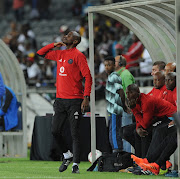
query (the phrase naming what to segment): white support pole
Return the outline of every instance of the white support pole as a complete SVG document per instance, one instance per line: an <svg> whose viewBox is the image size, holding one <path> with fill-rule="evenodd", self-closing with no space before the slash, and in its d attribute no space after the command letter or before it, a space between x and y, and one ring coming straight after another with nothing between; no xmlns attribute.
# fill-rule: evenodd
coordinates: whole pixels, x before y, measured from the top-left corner
<svg viewBox="0 0 180 179"><path fill-rule="evenodd" d="M177 68L176 72L177 74L176 78L177 94L177 101L178 113L180 110L180 0L176 0L175 3L175 11L176 27L175 25L176 29L176 70ZM180 177L180 129L178 129L178 171ZM178 120L180 120L179 118Z"/></svg>
<svg viewBox="0 0 180 179"><path fill-rule="evenodd" d="M90 65L90 69L93 81L91 93L91 99L90 103L91 111L91 146L92 158L92 162L94 162L96 158L95 156L96 146L96 129L95 112L95 87L94 70L94 38L93 21L93 13L88 13L89 29L89 55Z"/></svg>

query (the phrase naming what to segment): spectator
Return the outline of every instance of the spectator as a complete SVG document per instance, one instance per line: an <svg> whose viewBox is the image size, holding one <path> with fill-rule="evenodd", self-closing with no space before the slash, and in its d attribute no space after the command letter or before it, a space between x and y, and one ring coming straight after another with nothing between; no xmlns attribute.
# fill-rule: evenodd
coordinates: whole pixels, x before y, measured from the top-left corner
<svg viewBox="0 0 180 179"><path fill-rule="evenodd" d="M170 63L166 64L165 69L165 75L166 75L170 72L176 72L176 63L172 62L174 63Z"/></svg>
<svg viewBox="0 0 180 179"><path fill-rule="evenodd" d="M138 70L137 72L135 68L135 72L132 67L138 67L139 65L139 59L141 56L144 49L143 45L135 34L133 36L133 40L134 42L133 43L128 50L128 52L122 55L126 58L127 62L127 66L125 67L131 71L132 70L133 70L132 73L134 76L138 76Z"/></svg>
<svg viewBox="0 0 180 179"><path fill-rule="evenodd" d="M155 75L156 72L160 71L164 71L166 64L164 61L157 61L153 63L151 75L153 75L151 76Z"/></svg>
<svg viewBox="0 0 180 179"><path fill-rule="evenodd" d="M28 84L28 80L27 67L27 60L25 56L21 57L22 56L18 55L17 58L19 62L20 67L23 72L27 85Z"/></svg>
<svg viewBox="0 0 180 179"><path fill-rule="evenodd" d="M152 68L152 60L148 51L146 50L148 49L144 49L143 53L142 54L142 59L139 64L140 66L140 72L142 76L149 76L151 74Z"/></svg>
<svg viewBox="0 0 180 179"><path fill-rule="evenodd" d="M15 22L11 22L10 24L10 28L11 28L10 32L9 32L1 39L8 45L10 45L12 39L17 39L17 38L19 34L18 30L17 29L17 24Z"/></svg>
<svg viewBox="0 0 180 179"><path fill-rule="evenodd" d="M93 5L88 1L90 0L83 0L82 5L82 16L86 16L88 12L88 7Z"/></svg>
<svg viewBox="0 0 180 179"><path fill-rule="evenodd" d="M116 56L116 47L117 43L116 36L114 35L116 35L114 31L112 29L109 33L108 31L109 46L109 50L108 50L110 55L114 57Z"/></svg>
<svg viewBox="0 0 180 179"><path fill-rule="evenodd" d="M26 47L25 46L26 42L29 43L30 43L30 48L36 50L36 41L35 36L33 32L29 27L29 25L25 24L23 24L21 28L21 33L18 38L17 40L19 44L18 46L18 50L22 52L22 53L26 51Z"/></svg>
<svg viewBox="0 0 180 179"><path fill-rule="evenodd" d="M52 68L53 70L53 65L52 61L46 60L44 60L44 62L42 66L41 73L42 71L42 78L46 79L50 79L48 80L53 79L53 73Z"/></svg>
<svg viewBox="0 0 180 179"><path fill-rule="evenodd" d="M125 26L123 26L122 29L122 34L120 38L120 41L117 43L123 46L123 52L121 53L126 54L127 53L129 49L133 42L132 34L130 33L129 29Z"/></svg>
<svg viewBox="0 0 180 179"><path fill-rule="evenodd" d="M105 55L107 57L109 54L109 45L110 45L108 40L108 36L107 32L104 32L102 35L102 42L98 45L97 50L99 52L100 58L103 64L104 60Z"/></svg>
<svg viewBox="0 0 180 179"><path fill-rule="evenodd" d="M75 1L72 7L72 12L74 16L80 16L82 13L82 5L80 1L81 0L75 0Z"/></svg>
<svg viewBox="0 0 180 179"><path fill-rule="evenodd" d="M39 19L40 14L37 8L38 2L38 0L29 0L29 3L31 7L31 11L29 15L30 19L32 20Z"/></svg>
<svg viewBox="0 0 180 179"><path fill-rule="evenodd" d="M122 86L126 97L126 90L127 86L129 86L131 84L135 83L135 80L133 76L126 68L126 59L122 56L117 56L115 57L116 63L115 61L116 71L118 75L120 75L122 82ZM121 125L122 127L132 124L132 114L129 114L124 111L123 112L122 119L122 123ZM124 140L123 143L123 150L127 152L131 152L131 146L128 142Z"/></svg>
<svg viewBox="0 0 180 179"><path fill-rule="evenodd" d="M115 47L116 51L116 55L119 56L117 55L122 55L123 50L123 46L118 43L117 43Z"/></svg>
<svg viewBox="0 0 180 179"><path fill-rule="evenodd" d="M104 62L105 66L106 73L108 74L108 79L106 85L106 92L107 110L109 115L108 119L109 133L109 139L112 149L113 152L117 152L122 150L123 148L122 140L120 136L121 121L121 117L124 109L124 111L128 111L127 110L125 103L125 96L122 85L122 81L119 75L115 72L114 73L115 67L115 61L114 57L109 57L106 57ZM120 94L120 99L119 97Z"/></svg>
<svg viewBox="0 0 180 179"><path fill-rule="evenodd" d="M89 47L89 44L87 38L82 36L81 38L81 42L77 45L77 48L78 50L86 55L86 53Z"/></svg>
<svg viewBox="0 0 180 179"><path fill-rule="evenodd" d="M4 85L2 77L0 72L0 75L0 109L0 126L1 126L7 131L17 126L18 122L18 118L17 114L18 110L18 104L17 99L15 94L12 90L12 89Z"/></svg>
<svg viewBox="0 0 180 179"><path fill-rule="evenodd" d="M34 53L30 53L30 55L29 53L27 57L26 61L27 59L26 65L27 63L27 69L28 81L31 80L35 80L36 83L39 83L41 75L41 72L39 67L35 61L35 55Z"/></svg>
<svg viewBox="0 0 180 179"><path fill-rule="evenodd" d="M85 17L82 17L80 20L80 24L76 26L75 30L80 33L81 37L84 36L82 37L87 37L86 31L87 25L88 27L87 21Z"/></svg>
<svg viewBox="0 0 180 179"><path fill-rule="evenodd" d="M37 8L39 13L40 19L49 19L50 16L49 7L51 3L51 0L38 0L37 3Z"/></svg>
<svg viewBox="0 0 180 179"><path fill-rule="evenodd" d="M23 15L24 17L24 7L25 1L23 0L13 0L13 7L12 7L14 11L16 20L18 21L22 21L24 19Z"/></svg>

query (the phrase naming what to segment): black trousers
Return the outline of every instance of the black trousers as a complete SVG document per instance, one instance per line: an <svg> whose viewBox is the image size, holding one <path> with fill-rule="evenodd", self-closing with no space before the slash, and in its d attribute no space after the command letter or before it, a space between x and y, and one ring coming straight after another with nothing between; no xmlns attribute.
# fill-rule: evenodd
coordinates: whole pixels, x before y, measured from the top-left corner
<svg viewBox="0 0 180 179"><path fill-rule="evenodd" d="M177 131L176 126L175 126L168 128L168 125L166 125L156 129L153 136L152 141L148 150L146 158L147 158L150 163L155 162L160 166L166 166L166 162L175 151L177 147Z"/></svg>
<svg viewBox="0 0 180 179"><path fill-rule="evenodd" d="M80 163L80 119L82 118L81 107L82 99L65 99L57 98L55 101L53 106L54 108L55 113L52 122L52 133L57 142L62 149L63 154L69 150L69 148L66 143L65 139L63 136L63 130L67 130L63 128L66 120L69 120L70 128L70 130L72 138L73 158L73 162L76 163Z"/></svg>
<svg viewBox="0 0 180 179"><path fill-rule="evenodd" d="M152 125L147 129L148 135L144 137L141 137L137 134L136 129L136 123L130 124L132 125L124 126L122 129L122 138L129 142L134 148L135 150L135 155L142 158L145 158L148 151L149 147L151 143L152 137L153 136L156 129L162 126L166 125L171 121L166 117L158 119L156 125Z"/></svg>

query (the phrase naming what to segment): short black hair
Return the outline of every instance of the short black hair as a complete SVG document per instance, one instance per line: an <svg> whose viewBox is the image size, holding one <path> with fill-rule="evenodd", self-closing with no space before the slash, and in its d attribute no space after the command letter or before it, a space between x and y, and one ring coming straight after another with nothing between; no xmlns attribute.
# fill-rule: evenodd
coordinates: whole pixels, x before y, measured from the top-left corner
<svg viewBox="0 0 180 179"><path fill-rule="evenodd" d="M136 84L131 84L127 86L127 90L130 91L132 91L140 93L139 86Z"/></svg>
<svg viewBox="0 0 180 179"><path fill-rule="evenodd" d="M153 66L157 66L156 65L158 66L160 71L165 69L166 63L163 61L157 61L153 63Z"/></svg>
<svg viewBox="0 0 180 179"><path fill-rule="evenodd" d="M108 56L103 60L106 61L112 61L115 65L115 58L112 56Z"/></svg>
<svg viewBox="0 0 180 179"><path fill-rule="evenodd" d="M77 40L78 41L77 46L81 41L81 35L76 31L71 31L73 32L73 36L74 40Z"/></svg>
<svg viewBox="0 0 180 179"><path fill-rule="evenodd" d="M176 72L170 72L165 76L167 76L171 77L176 80Z"/></svg>

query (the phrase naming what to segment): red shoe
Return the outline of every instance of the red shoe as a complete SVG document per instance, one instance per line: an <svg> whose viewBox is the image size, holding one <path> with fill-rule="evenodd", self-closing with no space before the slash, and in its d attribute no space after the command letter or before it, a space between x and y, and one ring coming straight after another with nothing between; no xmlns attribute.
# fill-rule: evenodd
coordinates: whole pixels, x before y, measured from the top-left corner
<svg viewBox="0 0 180 179"><path fill-rule="evenodd" d="M166 169L168 169L172 167L172 163L170 161L166 161Z"/></svg>
<svg viewBox="0 0 180 179"><path fill-rule="evenodd" d="M159 173L160 168L158 164L154 163L144 164L146 163L141 163L139 166L144 170L146 171L147 170L153 173L153 174L158 175Z"/></svg>
<svg viewBox="0 0 180 179"><path fill-rule="evenodd" d="M136 155L131 155L131 157L136 164L139 165L141 163L149 164L147 163L149 163L147 159L145 157L144 159L134 156Z"/></svg>

